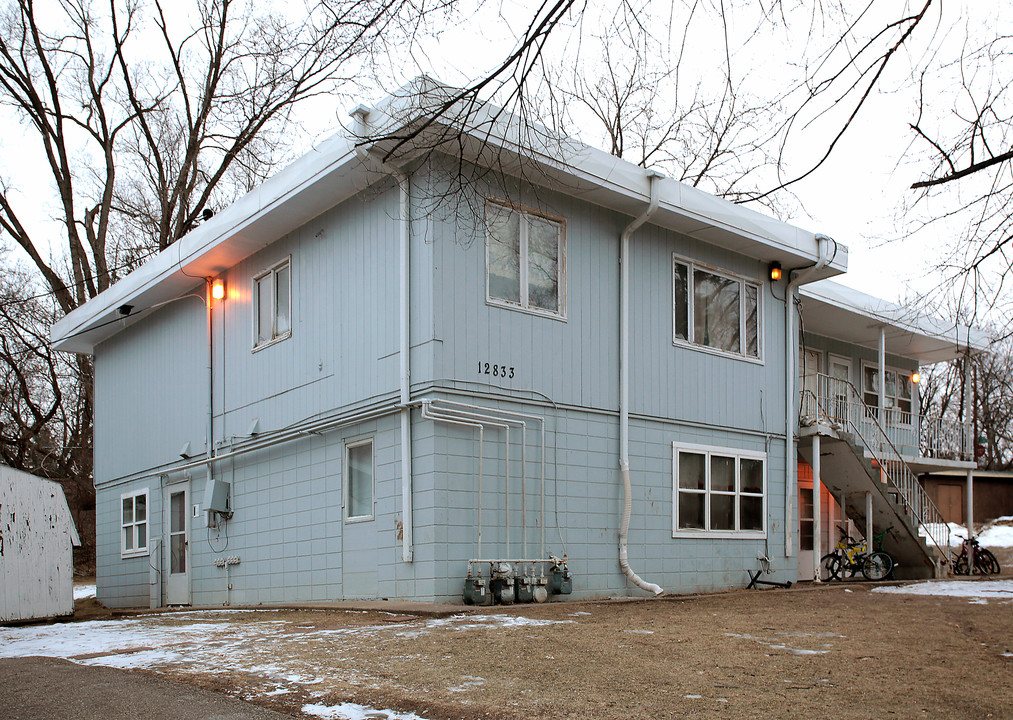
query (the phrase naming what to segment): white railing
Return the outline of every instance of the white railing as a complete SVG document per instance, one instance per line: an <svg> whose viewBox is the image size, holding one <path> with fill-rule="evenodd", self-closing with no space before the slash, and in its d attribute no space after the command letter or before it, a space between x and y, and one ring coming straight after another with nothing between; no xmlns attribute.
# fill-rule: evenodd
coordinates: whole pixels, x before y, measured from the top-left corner
<svg viewBox="0 0 1013 720"><path fill-rule="evenodd" d="M960 423L938 418L922 418L919 424L919 447L922 455L926 457L957 460L973 460L973 451L972 434L970 424Z"/></svg>
<svg viewBox="0 0 1013 720"><path fill-rule="evenodd" d="M802 385L801 416L802 422L825 423L855 435L874 459L874 465L879 467L881 476L880 480L898 494L898 498L921 533L946 557L945 548L949 548L949 527L906 463L897 447L879 422L877 409L868 407L862 400L861 396L850 382L821 374L804 377ZM891 418L887 410L887 422Z"/></svg>

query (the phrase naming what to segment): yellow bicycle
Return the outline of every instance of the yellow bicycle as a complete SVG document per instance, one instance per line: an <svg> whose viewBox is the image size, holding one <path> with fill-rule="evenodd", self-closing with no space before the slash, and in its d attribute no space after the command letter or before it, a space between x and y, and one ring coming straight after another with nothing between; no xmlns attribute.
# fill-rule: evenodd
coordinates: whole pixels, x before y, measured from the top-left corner
<svg viewBox="0 0 1013 720"><path fill-rule="evenodd" d="M859 571L869 581L879 581L887 577L893 569L894 562L891 556L883 551L868 553L866 542L852 539L842 527L838 526L842 536L834 550L821 558L821 579L843 580L845 576L854 577Z"/></svg>

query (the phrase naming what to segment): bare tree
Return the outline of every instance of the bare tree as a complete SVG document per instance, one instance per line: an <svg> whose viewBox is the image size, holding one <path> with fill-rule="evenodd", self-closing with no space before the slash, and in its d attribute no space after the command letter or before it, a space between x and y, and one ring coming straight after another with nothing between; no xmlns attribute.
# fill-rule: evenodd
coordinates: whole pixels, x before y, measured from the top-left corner
<svg viewBox="0 0 1013 720"><path fill-rule="evenodd" d="M94 502L91 484L92 370L88 357L54 355L45 342L49 324L101 292L150 255L173 244L209 215L256 185L296 150L294 109L315 97L347 98L358 78L372 74L378 62L405 55L416 38L453 13L458 0L309 0L305 7L264 9L252 0L197 0L183 7L148 0L57 0L42 7L33 0L6 0L0 8L0 106L16 117L37 154L36 167L50 174L54 215L63 236L54 244L51 228L34 222L40 203L17 192L17 167L0 167L0 243L13 242L26 257L33 276L8 269L0 309L0 372L4 373L0 405L0 459L9 464L63 480L80 507ZM515 81L521 87L549 34L571 9L574 0L544 1L513 53L490 74L458 94L477 103L479 94Z"/></svg>
<svg viewBox="0 0 1013 720"><path fill-rule="evenodd" d="M731 48L726 22L731 9L722 4L706 8L701 1L673 5L668 27L657 29L637 20L643 8L622 4L615 17L597 36L583 40L584 61L569 66L569 70L547 70L548 93L559 97L551 106L559 116L553 123L564 128L596 126L610 153L645 167L652 166L682 182L737 202L754 198L777 159L770 151L770 131L777 118L778 102L757 98L742 90L733 65L733 56L744 48ZM714 52L718 64L701 72L701 60L689 38L702 32L725 38L723 52ZM776 212L782 195L763 198ZM725 33L713 32L724 26Z"/></svg>

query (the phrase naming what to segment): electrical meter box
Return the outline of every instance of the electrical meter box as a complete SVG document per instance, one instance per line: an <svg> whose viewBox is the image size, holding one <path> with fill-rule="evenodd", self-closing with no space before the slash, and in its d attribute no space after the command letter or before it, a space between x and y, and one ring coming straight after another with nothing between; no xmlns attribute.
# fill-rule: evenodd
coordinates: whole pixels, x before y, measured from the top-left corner
<svg viewBox="0 0 1013 720"><path fill-rule="evenodd" d="M221 480L214 479L208 481L205 492L204 503L204 509L209 512L225 513L229 513L229 483Z"/></svg>

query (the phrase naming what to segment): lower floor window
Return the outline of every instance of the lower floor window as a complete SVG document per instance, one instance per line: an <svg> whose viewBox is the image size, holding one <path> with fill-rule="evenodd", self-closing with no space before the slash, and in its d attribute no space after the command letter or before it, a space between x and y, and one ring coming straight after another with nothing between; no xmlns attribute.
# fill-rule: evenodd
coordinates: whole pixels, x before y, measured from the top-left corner
<svg viewBox="0 0 1013 720"><path fill-rule="evenodd" d="M374 478L373 465L373 447L372 440L367 440L346 445L345 482L345 514L346 520L367 520L373 517Z"/></svg>
<svg viewBox="0 0 1013 720"><path fill-rule="evenodd" d="M739 533L762 534L764 530L765 504L765 454L746 451L674 443L673 448L673 491L674 504L673 533L708 531L718 533Z"/></svg>

